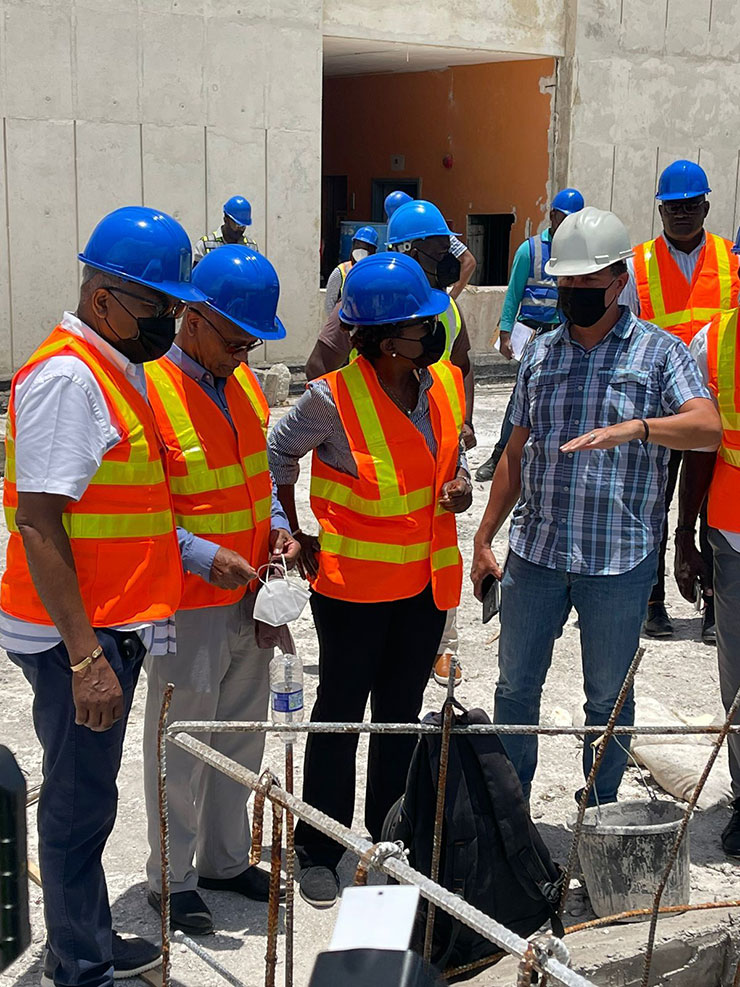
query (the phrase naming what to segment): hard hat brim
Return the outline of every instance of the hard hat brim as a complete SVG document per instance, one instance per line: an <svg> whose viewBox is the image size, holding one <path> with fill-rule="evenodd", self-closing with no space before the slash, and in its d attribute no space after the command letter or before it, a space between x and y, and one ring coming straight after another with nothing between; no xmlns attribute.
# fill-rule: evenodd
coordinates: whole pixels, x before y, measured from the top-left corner
<svg viewBox="0 0 740 987"><path fill-rule="evenodd" d="M220 308L206 301L205 307L229 320L232 324L241 329L250 335L265 341L279 341L286 337L287 332L281 320L275 315L272 329L267 330L261 329L245 321L236 318Z"/></svg>
<svg viewBox="0 0 740 987"><path fill-rule="evenodd" d="M445 232L440 232L427 234L423 236L416 236L412 237L404 236L392 238L386 241L386 246L396 246L402 243L411 243L417 240L423 240L437 236L453 236L458 237L462 234L454 231L448 230Z"/></svg>
<svg viewBox="0 0 740 987"><path fill-rule="evenodd" d="M237 225L245 227L252 225L252 221L251 216L247 222L244 222L240 219L236 217L232 214L228 212L224 211L224 215L228 216L233 222L237 223Z"/></svg>
<svg viewBox="0 0 740 987"><path fill-rule="evenodd" d="M182 301L197 303L206 301L206 295L199 289L190 283L171 281L154 282L129 275L116 268L102 265L88 258L81 252L77 258L85 265L126 281L143 285L161 293Z"/></svg>
<svg viewBox="0 0 740 987"><path fill-rule="evenodd" d="M659 193L656 194L655 199L660 202L665 201L685 200L687 199L700 198L710 193L711 189L707 188L702 191L687 191L683 192Z"/></svg>
<svg viewBox="0 0 740 987"><path fill-rule="evenodd" d="M340 307L339 319L349 325L377 326L394 324L395 322L427 318L434 315L440 315L446 311L450 304L450 298L447 293L436 289L430 289L430 299L412 314L405 316L401 319L390 319L386 318L373 320L369 319L357 320L347 315L344 309Z"/></svg>
<svg viewBox="0 0 740 987"><path fill-rule="evenodd" d="M607 268L621 260L625 261L629 258L634 256L634 252L631 251L623 256L609 261L605 263L594 261L590 262L576 261L565 261L549 260L545 266L545 272L550 275L555 277L566 276L581 276L598 272Z"/></svg>

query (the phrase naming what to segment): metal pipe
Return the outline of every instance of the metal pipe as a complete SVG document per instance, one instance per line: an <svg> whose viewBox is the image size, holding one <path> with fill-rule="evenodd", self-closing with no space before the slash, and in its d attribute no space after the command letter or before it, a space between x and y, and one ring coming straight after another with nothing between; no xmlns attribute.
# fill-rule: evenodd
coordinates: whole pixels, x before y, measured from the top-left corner
<svg viewBox="0 0 740 987"><path fill-rule="evenodd" d="M185 934L178 930L173 933L174 940L184 945L224 979L235 987L248 987L243 982L235 977L230 971L214 958L201 946Z"/></svg>
<svg viewBox="0 0 740 987"><path fill-rule="evenodd" d="M564 875L558 912L558 916L562 916L568 896L571 877L575 864L587 804L608 745L613 734L616 722L634 682L635 675L645 652L644 647L638 647L625 677L610 715L608 724L601 737L598 749L579 801L577 817L568 858ZM588 733L598 733L589 727Z"/></svg>
<svg viewBox="0 0 740 987"><path fill-rule="evenodd" d="M168 714L175 685L168 683L164 690L158 725L157 745L158 767L158 803L160 830L161 888L160 906L162 950L162 987L171 987L170 941L170 894L169 871L169 839L166 770L166 744L165 740Z"/></svg>
<svg viewBox="0 0 740 987"><path fill-rule="evenodd" d="M240 732L296 733L301 734L317 733L400 734L441 734L442 727L429 724L316 722L274 724L268 721L176 721L168 729L169 735L182 732L190 734ZM582 736L586 733L600 735L607 730L608 725L569 726L555 726L543 724L474 724L470 725L453 725L451 732L455 734L484 735L505 735ZM714 725L704 726L666 724L662 725L618 725L613 728L613 735L642 736L716 736L723 732L723 727ZM740 725L732 725L729 733L740 733Z"/></svg>
<svg viewBox="0 0 740 987"><path fill-rule="evenodd" d="M285 987L293 987L294 949L294 907L295 893L294 882L295 860L294 831L294 817L290 811L286 810L285 822L286 826L286 887L285 910L286 920L285 969ZM285 743L285 787L287 792L292 795L294 782L294 745L291 740Z"/></svg>
<svg viewBox="0 0 740 987"><path fill-rule="evenodd" d="M424 898L443 909L469 927L519 959L525 955L528 945L527 941L411 867L399 858L378 859L375 866L401 883L417 886ZM363 855L372 845L335 820L274 785L267 793L267 797L359 856ZM256 791L261 780L256 774L197 739L182 732L169 735L170 741L241 784ZM556 982L572 987L597 987L594 984L549 956L542 965Z"/></svg>
<svg viewBox="0 0 740 987"><path fill-rule="evenodd" d="M738 688L725 720L722 730L715 743L706 765L688 803L654 897L644 968L641 987L649 987L650 975L660 903L669 877L673 868L695 807L727 734L740 706L740 688Z"/></svg>
<svg viewBox="0 0 740 987"><path fill-rule="evenodd" d="M275 981L277 961L277 950L279 911L282 839L282 821L283 809L281 805L272 800L272 828L271 861L268 904L268 920L266 962L265 987L275 987Z"/></svg>

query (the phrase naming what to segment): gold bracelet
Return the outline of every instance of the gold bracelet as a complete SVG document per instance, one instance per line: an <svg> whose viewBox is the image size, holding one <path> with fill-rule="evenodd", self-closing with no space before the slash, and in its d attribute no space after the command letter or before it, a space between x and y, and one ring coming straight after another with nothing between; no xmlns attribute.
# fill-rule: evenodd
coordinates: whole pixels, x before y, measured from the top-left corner
<svg viewBox="0 0 740 987"><path fill-rule="evenodd" d="M76 673L82 671L103 654L103 647L99 645L90 655L84 658L76 664L70 666L71 672Z"/></svg>

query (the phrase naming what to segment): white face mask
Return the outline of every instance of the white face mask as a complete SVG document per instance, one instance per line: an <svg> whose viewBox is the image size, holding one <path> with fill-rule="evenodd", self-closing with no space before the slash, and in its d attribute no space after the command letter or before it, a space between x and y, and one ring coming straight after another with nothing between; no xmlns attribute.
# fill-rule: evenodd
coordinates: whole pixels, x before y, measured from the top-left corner
<svg viewBox="0 0 740 987"><path fill-rule="evenodd" d="M289 577L283 556L282 564L273 562L261 567L258 574L262 584L256 595L253 614L255 619L274 627L279 627L296 619L301 615L310 596L309 592L295 579ZM265 578L260 575L266 569ZM274 569L281 570L276 573L270 571Z"/></svg>
<svg viewBox="0 0 740 987"><path fill-rule="evenodd" d="M365 249L361 248L354 248L351 253L352 258L356 263L368 256L370 252Z"/></svg>

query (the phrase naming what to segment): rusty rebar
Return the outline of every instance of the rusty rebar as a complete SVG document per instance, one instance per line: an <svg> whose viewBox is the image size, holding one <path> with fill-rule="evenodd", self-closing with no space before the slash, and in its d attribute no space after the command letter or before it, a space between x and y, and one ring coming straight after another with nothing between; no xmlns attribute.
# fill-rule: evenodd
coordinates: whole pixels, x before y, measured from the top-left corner
<svg viewBox="0 0 740 987"><path fill-rule="evenodd" d="M285 910L286 937L285 950L285 987L293 987L294 953L294 913L295 891L294 883L295 863L294 818L290 810L286 810L285 822L286 828L286 856L285 867L286 877ZM293 795L294 779L294 741L287 741L285 745L285 789L289 794Z"/></svg>
<svg viewBox="0 0 740 987"><path fill-rule="evenodd" d="M722 730L714 744L709 758L688 802L654 897L641 987L649 987L650 975L660 904L663 894L677 857L695 807L710 773L718 756L726 736L740 706L740 688L739 688L728 711Z"/></svg>
<svg viewBox="0 0 740 987"><path fill-rule="evenodd" d="M465 925L520 960L529 944L524 939L448 890L431 881L427 876L412 868L402 859L392 858L378 860L377 868L401 883L418 887L423 897L446 911ZM307 803L273 785L267 794L268 798L289 810L298 818L359 856L369 849L371 844L348 828ZM254 792L261 782L258 775L199 740L184 733L175 733L170 736L170 741ZM596 987L593 983L553 958L547 957L544 965L554 981L569 987Z"/></svg>
<svg viewBox="0 0 740 987"><path fill-rule="evenodd" d="M460 966L445 970L442 975L444 979L448 981L452 978L476 971L482 970L497 963L508 955L505 951L500 951L488 957Z"/></svg>
<svg viewBox="0 0 740 987"><path fill-rule="evenodd" d="M216 972L233 987L247 987L244 983L236 977L225 967L218 961L211 956L202 946L180 931L174 931L173 936L174 940L184 945L196 955L212 969Z"/></svg>
<svg viewBox="0 0 740 987"><path fill-rule="evenodd" d="M166 769L166 745L165 738L168 714L175 686L169 682L164 689L158 725L157 746L158 768L158 803L160 835L161 885L160 914L161 920L162 955L162 987L171 987L170 940L170 892L169 869L169 838Z"/></svg>
<svg viewBox="0 0 740 987"><path fill-rule="evenodd" d="M650 916L653 911L652 907L626 911L584 922L565 928L564 933L568 935L589 929L602 927L635 918ZM686 904L670 906L663 906L659 908L659 915L679 914L694 911L711 910L723 908L740 908L740 900L728 900L716 902L707 902L692 904Z"/></svg>
<svg viewBox="0 0 740 987"><path fill-rule="evenodd" d="M307 734L311 733L334 734L440 734L443 727L425 723L315 722L273 724L267 721L175 721L168 729L169 734L180 733L198 734L204 733L253 732ZM548 724L494 724L453 725L451 732L455 734L482 735L503 735L582 736L585 732L599 736L606 731L608 725L568 726L556 726ZM619 725L612 728L611 735L642 736L715 736L721 734L723 727L715 725L699 726L687 724L651 724L647 725ZM740 725L733 725L729 732L735 734L740 733Z"/></svg>
<svg viewBox="0 0 740 987"><path fill-rule="evenodd" d="M530 942L524 955L522 958L517 971L516 987L532 987L534 973L538 972L535 950L533 944Z"/></svg>
<svg viewBox="0 0 740 987"><path fill-rule="evenodd" d="M733 987L740 987L740 963L739 961L736 971L735 976L733 982Z"/></svg>
<svg viewBox="0 0 740 987"><path fill-rule="evenodd" d="M570 880L575 866L585 813L589 797L602 762L609 742L615 730L616 721L632 688L636 674L645 651L643 647L638 648L625 677L604 731L587 725L584 732L592 734L598 731L601 735L601 740L580 798L577 816L562 885L558 916L562 917L569 892Z"/></svg>
<svg viewBox="0 0 740 987"><path fill-rule="evenodd" d="M280 883L282 859L282 823L283 807L278 803L272 800L272 826L271 863L269 889L265 987L275 987L275 980L277 960L277 950L280 892ZM269 786L265 786L265 791L268 792Z"/></svg>
<svg viewBox="0 0 740 987"><path fill-rule="evenodd" d="M275 779L267 768L260 777L259 784L255 791L252 819L252 828L249 866L255 866L261 861L264 829L264 810L267 791Z"/></svg>
<svg viewBox="0 0 740 987"><path fill-rule="evenodd" d="M430 878L434 883L438 883L439 871L440 866L446 790L449 758L450 736L453 714L455 677L457 666L457 657L451 654L447 686L447 696L444 704L436 803L432 853L430 871ZM427 963L431 963L433 933L436 909L433 903L429 903L427 910L423 956Z"/></svg>

